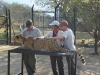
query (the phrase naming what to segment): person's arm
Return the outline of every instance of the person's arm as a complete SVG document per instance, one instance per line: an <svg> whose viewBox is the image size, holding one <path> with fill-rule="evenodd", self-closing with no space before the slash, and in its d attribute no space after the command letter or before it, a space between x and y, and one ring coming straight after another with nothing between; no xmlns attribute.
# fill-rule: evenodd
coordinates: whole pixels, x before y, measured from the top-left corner
<svg viewBox="0 0 100 75"><path fill-rule="evenodd" d="M49 37L50 37L51 32L49 31L48 33L43 36L38 37L36 38L37 40L42 38Z"/></svg>
<svg viewBox="0 0 100 75"><path fill-rule="evenodd" d="M51 31L50 31L43 36L45 37L50 37Z"/></svg>
<svg viewBox="0 0 100 75"><path fill-rule="evenodd" d="M50 31L43 36L39 37L40 38L50 37L51 31Z"/></svg>
<svg viewBox="0 0 100 75"><path fill-rule="evenodd" d="M20 32L20 35L24 36L24 31L26 30L24 30Z"/></svg>
<svg viewBox="0 0 100 75"><path fill-rule="evenodd" d="M62 36L51 37L54 39L59 40L64 39L64 36L60 35Z"/></svg>
<svg viewBox="0 0 100 75"><path fill-rule="evenodd" d="M42 35L41 31L38 29L38 37L41 37Z"/></svg>

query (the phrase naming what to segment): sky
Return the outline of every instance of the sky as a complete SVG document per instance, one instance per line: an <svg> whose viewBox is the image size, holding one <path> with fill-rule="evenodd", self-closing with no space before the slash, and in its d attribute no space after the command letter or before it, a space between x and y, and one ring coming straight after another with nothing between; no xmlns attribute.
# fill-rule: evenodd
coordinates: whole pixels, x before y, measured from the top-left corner
<svg viewBox="0 0 100 75"><path fill-rule="evenodd" d="M16 2L20 4L25 4L30 6L31 7L32 7L34 3L34 10L46 10L46 8L44 7L38 6L35 4L35 0L2 0L2 1L12 4L10 3ZM52 16L55 14L53 13L47 13ZM47 10L48 10L48 9L47 8Z"/></svg>
<svg viewBox="0 0 100 75"><path fill-rule="evenodd" d="M41 6L37 6L34 1L35 0L2 0L2 1L12 4L10 3L16 2L21 4L25 4L31 6L31 8L34 3L34 7L36 10L40 8L40 9L44 9L42 10L46 9L42 7L42 8L39 7Z"/></svg>

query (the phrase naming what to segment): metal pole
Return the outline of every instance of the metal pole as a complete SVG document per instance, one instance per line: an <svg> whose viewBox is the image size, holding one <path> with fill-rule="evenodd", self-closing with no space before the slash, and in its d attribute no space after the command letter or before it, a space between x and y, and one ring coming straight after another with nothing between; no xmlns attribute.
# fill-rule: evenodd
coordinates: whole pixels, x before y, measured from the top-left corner
<svg viewBox="0 0 100 75"><path fill-rule="evenodd" d="M33 3L32 10L32 20L34 24L34 5Z"/></svg>
<svg viewBox="0 0 100 75"><path fill-rule="evenodd" d="M74 31L73 29L74 33L75 36L76 37L76 6L74 8ZM75 75L76 75L76 71L77 61L77 55L75 53ZM74 44L76 45L76 39L75 37L75 40Z"/></svg>
<svg viewBox="0 0 100 75"><path fill-rule="evenodd" d="M73 29L75 37L76 37L76 7L74 7L74 23L73 21L74 27L74 31ZM75 45L76 43L76 38L75 40Z"/></svg>
<svg viewBox="0 0 100 75"><path fill-rule="evenodd" d="M56 19L56 6L55 8L55 21Z"/></svg>
<svg viewBox="0 0 100 75"><path fill-rule="evenodd" d="M7 20L6 31L7 31L6 34L7 39L6 40L7 46L8 44L8 37L9 39L8 32L8 26L9 28L8 23L8 9L6 7L6 22Z"/></svg>
<svg viewBox="0 0 100 75"><path fill-rule="evenodd" d="M98 10L99 7L97 3L96 15L96 32L97 34L97 30L99 26L99 21L98 12L99 8ZM98 53L98 45L97 47L98 43L98 39L97 38L99 37L95 38L95 45L94 43L95 49L95 53L93 53L97 55ZM95 0L95 2L96 4L96 0ZM99 3L99 0L98 1Z"/></svg>
<svg viewBox="0 0 100 75"><path fill-rule="evenodd" d="M43 36L44 34L44 11L43 13Z"/></svg>
<svg viewBox="0 0 100 75"><path fill-rule="evenodd" d="M56 7L55 8L55 20L57 20L56 15L57 9L61 3L58 3Z"/></svg>
<svg viewBox="0 0 100 75"><path fill-rule="evenodd" d="M11 21L10 12L10 8L9 11L9 38L11 44Z"/></svg>
<svg viewBox="0 0 100 75"><path fill-rule="evenodd" d="M21 65L21 75L23 75L23 60L24 56L23 58L24 54L22 52L22 58L21 62L22 60Z"/></svg>
<svg viewBox="0 0 100 75"><path fill-rule="evenodd" d="M10 75L10 51L8 51L8 75Z"/></svg>

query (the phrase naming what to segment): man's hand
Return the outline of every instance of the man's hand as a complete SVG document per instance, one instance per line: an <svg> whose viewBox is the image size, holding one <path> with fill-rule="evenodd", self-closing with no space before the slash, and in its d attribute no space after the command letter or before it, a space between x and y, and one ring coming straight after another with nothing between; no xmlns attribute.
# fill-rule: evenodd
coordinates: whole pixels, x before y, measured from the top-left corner
<svg viewBox="0 0 100 75"><path fill-rule="evenodd" d="M42 39L39 37L34 38L37 40Z"/></svg>

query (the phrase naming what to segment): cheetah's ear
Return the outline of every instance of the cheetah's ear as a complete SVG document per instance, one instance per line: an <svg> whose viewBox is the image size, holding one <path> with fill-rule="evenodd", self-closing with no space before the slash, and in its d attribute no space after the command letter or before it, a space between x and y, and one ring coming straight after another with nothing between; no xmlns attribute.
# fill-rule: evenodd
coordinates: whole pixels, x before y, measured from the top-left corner
<svg viewBox="0 0 100 75"><path fill-rule="evenodd" d="M23 36L21 35L16 35L15 37L19 39L19 38Z"/></svg>
<svg viewBox="0 0 100 75"><path fill-rule="evenodd" d="M19 39L19 36L14 36L18 39Z"/></svg>

